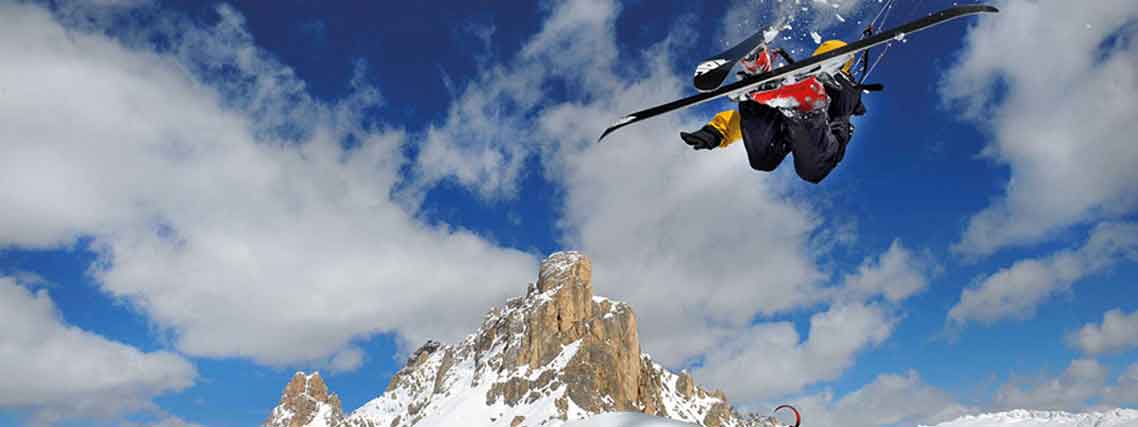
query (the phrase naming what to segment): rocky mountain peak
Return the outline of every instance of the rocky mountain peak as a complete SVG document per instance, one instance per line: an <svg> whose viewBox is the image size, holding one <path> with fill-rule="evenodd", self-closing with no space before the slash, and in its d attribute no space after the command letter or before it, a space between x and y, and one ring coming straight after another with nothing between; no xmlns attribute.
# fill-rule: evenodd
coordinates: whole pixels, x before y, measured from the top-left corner
<svg viewBox="0 0 1138 427"><path fill-rule="evenodd" d="M491 349L495 342L505 342L500 363L507 368L549 372L534 379L512 378L500 386L489 390L488 400L500 398L508 405L515 405L524 399L532 399L529 394L548 389L563 389L566 400L558 404L561 417L568 415L569 400L582 410L595 413L616 410L639 410L640 352L635 315L630 306L593 295L591 262L584 255L574 252L559 252L548 257L541 265L535 291L524 298L510 300L504 309L487 317L480 339L483 349ZM558 372L547 368L560 358L567 358Z"/></svg>
<svg viewBox="0 0 1138 427"><path fill-rule="evenodd" d="M544 259L540 266L537 287L538 292L547 292L561 286L568 286L587 293L592 297L592 268L591 261L584 255L578 252L557 252Z"/></svg>
<svg viewBox="0 0 1138 427"><path fill-rule="evenodd" d="M565 422L604 412L635 411L713 427L767 425L763 420L741 416L732 410L725 396L699 387L689 373L674 374L641 353L636 317L630 305L593 295L591 260L578 252L558 252L545 259L539 267L537 282L529 285L524 296L509 299L504 306L490 309L478 330L455 345L429 341L409 355L406 365L395 374L381 396L370 401L343 420L340 427L425 427L463 425L510 426L559 426Z"/></svg>
<svg viewBox="0 0 1138 427"><path fill-rule="evenodd" d="M337 395L330 393L326 384L319 373L307 374L297 371L285 388L278 405L263 425L267 427L299 427L332 426L338 423L343 419L343 415L340 401Z"/></svg>
<svg viewBox="0 0 1138 427"><path fill-rule="evenodd" d="M324 402L328 401L328 389L322 378L318 372L308 375L301 372L296 372L286 387L282 397L290 400L294 400L307 396L317 401Z"/></svg>
<svg viewBox="0 0 1138 427"><path fill-rule="evenodd" d="M543 296L547 296L548 300L541 308L539 316L548 321L533 332L548 335L560 335L561 340L575 341L583 336L585 332L582 328L592 326L582 322L593 319L594 307L599 302L594 300L591 280L592 268L590 260L582 254L574 252L557 252L541 263L536 290ZM638 342L632 343L638 347Z"/></svg>

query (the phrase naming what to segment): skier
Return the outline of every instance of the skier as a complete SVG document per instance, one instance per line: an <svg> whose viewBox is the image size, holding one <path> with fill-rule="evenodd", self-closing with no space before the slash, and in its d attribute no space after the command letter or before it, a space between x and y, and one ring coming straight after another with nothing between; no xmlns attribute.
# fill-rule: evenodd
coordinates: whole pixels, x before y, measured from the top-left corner
<svg viewBox="0 0 1138 427"><path fill-rule="evenodd" d="M866 112L861 100L861 88L855 83L851 73L853 58L829 79L822 79L825 93L830 102L815 109L807 107L784 113L777 108L750 99L739 101L738 110L727 110L716 115L706 126L692 133L681 132L681 139L696 150L708 150L729 145L742 138L752 169L769 172L775 170L788 154L793 153L796 173L804 180L816 184L822 181L841 161L854 130L850 120L851 115L862 115ZM742 60L744 72L751 75L772 70L771 56L764 46ZM813 53L814 57L847 45L844 41L831 40L821 44Z"/></svg>

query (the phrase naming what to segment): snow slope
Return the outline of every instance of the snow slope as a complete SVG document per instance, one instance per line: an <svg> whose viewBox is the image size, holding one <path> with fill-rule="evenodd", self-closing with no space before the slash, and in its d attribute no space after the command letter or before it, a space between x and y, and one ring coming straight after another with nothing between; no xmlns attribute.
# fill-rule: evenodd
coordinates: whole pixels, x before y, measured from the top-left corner
<svg viewBox="0 0 1138 427"><path fill-rule="evenodd" d="M566 423L563 427L695 427L699 424L692 424L665 418L648 415L641 413L624 412L620 413L609 413L597 415L586 419Z"/></svg>
<svg viewBox="0 0 1138 427"><path fill-rule="evenodd" d="M934 427L1138 427L1138 410L1122 409L1117 409L1105 412L1071 413L1056 411L1038 411L1016 410L1006 412L964 416L958 419L939 424Z"/></svg>
<svg viewBox="0 0 1138 427"><path fill-rule="evenodd" d="M1055 411L1037 411L1017 410L1005 412L965 416L952 421L939 424L934 427L1138 427L1138 410L1118 409L1105 412L1077 413L1079 414ZM639 413L607 413L568 423L563 427L692 427L696 425L665 418L651 416Z"/></svg>

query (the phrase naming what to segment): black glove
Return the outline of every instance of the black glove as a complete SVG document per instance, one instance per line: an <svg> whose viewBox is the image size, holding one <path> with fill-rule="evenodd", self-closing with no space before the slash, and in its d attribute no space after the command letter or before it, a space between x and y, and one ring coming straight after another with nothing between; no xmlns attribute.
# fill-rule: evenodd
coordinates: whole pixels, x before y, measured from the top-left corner
<svg viewBox="0 0 1138 427"><path fill-rule="evenodd" d="M825 79L826 91L831 100L828 111L830 118L847 117L851 115L863 115L866 111L861 99L862 91L861 87L855 82L844 72L839 72L834 75L832 79Z"/></svg>
<svg viewBox="0 0 1138 427"><path fill-rule="evenodd" d="M719 147L723 141L723 137L718 130L710 126L705 126L694 133L681 132L681 138L695 150L709 150Z"/></svg>

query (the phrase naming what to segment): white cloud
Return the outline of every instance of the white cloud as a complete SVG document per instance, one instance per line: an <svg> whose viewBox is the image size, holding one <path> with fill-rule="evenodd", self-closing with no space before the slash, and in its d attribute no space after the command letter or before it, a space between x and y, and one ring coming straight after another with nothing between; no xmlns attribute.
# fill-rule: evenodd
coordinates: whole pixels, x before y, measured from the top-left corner
<svg viewBox="0 0 1138 427"><path fill-rule="evenodd" d="M354 371L362 365L365 359L365 353L357 347L351 347L342 350L334 355L329 362L329 369L333 372L339 372Z"/></svg>
<svg viewBox="0 0 1138 427"><path fill-rule="evenodd" d="M1138 363L1130 365L1115 381L1110 381L1108 369L1096 361L1088 359L1075 360L1057 377L1013 378L999 387L992 400L974 407L959 402L945 391L924 383L915 370L902 374L881 374L871 383L836 400L831 390L788 401L808 416L810 424L822 427L864 427L887 425L934 425L967 414L983 411L999 411L1012 409L1081 411L1113 409L1138 404Z"/></svg>
<svg viewBox="0 0 1138 427"><path fill-rule="evenodd" d="M871 298L879 293L892 303L898 303L927 288L930 267L928 262L919 258L903 246L899 240L895 240L886 252L876 259L867 260L853 273L845 277L844 291L856 297Z"/></svg>
<svg viewBox="0 0 1138 427"><path fill-rule="evenodd" d="M192 385L196 376L195 368L182 357L165 351L145 352L130 346L69 325L62 321L52 300L45 290L30 292L10 277L0 277L0 361L0 378L0 409L35 411L37 419L47 421L78 417L87 418L114 417L125 413L148 409L152 406L151 399L160 394L182 390Z"/></svg>
<svg viewBox="0 0 1138 427"><path fill-rule="evenodd" d="M1056 294L1069 290L1073 284L1091 275L1105 270L1123 260L1138 260L1138 224L1124 223L1104 223L1094 228L1089 239L1081 248L1060 251L1044 258L1022 260L981 280L978 285L963 291L959 302L950 310L948 317L955 324L959 326L971 321L992 322L1007 318L1026 318L1032 315L1036 307Z"/></svg>
<svg viewBox="0 0 1138 427"><path fill-rule="evenodd" d="M810 425L821 427L867 427L887 425L932 425L953 419L973 410L957 402L945 392L924 383L915 371L909 371L903 375L893 374L880 374L873 382L834 401L832 393L826 392L791 401L795 406L808 416Z"/></svg>
<svg viewBox="0 0 1138 427"><path fill-rule="evenodd" d="M806 204L790 199L784 188L791 176L755 176L747 166L742 147L708 155L688 151L686 147L656 148L651 146L677 139L672 130L685 128L674 121L629 131L624 138L616 134L610 145L587 149L566 160L564 180L568 189L564 221L571 243L593 256L599 291L632 303L641 318L644 347L668 363L676 364L709 348L718 334L745 329L757 314L768 315L818 303L824 296L819 287L826 278L807 246L821 221Z"/></svg>
<svg viewBox="0 0 1138 427"><path fill-rule="evenodd" d="M90 2L96 5L103 6L128 7L132 7L147 3L151 0L90 0Z"/></svg>
<svg viewBox="0 0 1138 427"><path fill-rule="evenodd" d="M1102 399L1102 404L1111 407L1133 407L1138 404L1138 362L1130 365L1118 379L1115 385L1107 388Z"/></svg>
<svg viewBox="0 0 1138 427"><path fill-rule="evenodd" d="M1023 409L1081 411L1088 409L1088 401L1103 394L1107 384L1108 370L1095 360L1080 359L1073 361L1059 377L1018 384L1020 381L1013 379L999 388L994 399L994 405L1000 409Z"/></svg>
<svg viewBox="0 0 1138 427"><path fill-rule="evenodd" d="M1056 377L1012 378L998 389L992 403L993 410L1023 409L1038 410L1062 410L1075 412L1108 410L1123 407L1131 407L1138 404L1138 363L1133 363L1111 382L1109 369L1096 360L1088 359L1079 359L1071 362L1067 368Z"/></svg>
<svg viewBox="0 0 1138 427"><path fill-rule="evenodd" d="M721 387L733 399L745 402L774 398L798 391L804 387L822 381L835 379L853 364L856 354L882 342L891 335L895 321L880 307L860 305L835 306L811 317L809 336L801 342L792 322L784 322L763 324L751 328L743 334L720 343L717 347L708 351L703 366L692 373L699 379ZM740 377L739 372L746 372L745 377Z"/></svg>
<svg viewBox="0 0 1138 427"><path fill-rule="evenodd" d="M613 32L614 19L620 8L610 0L575 0L554 3L540 31L524 44L511 63L485 69L471 80L451 107L444 123L429 128L415 167L423 185L430 185L439 180L452 179L475 190L484 197L490 199L514 197L525 160L540 148L543 142L535 132L534 120L540 121L543 108L549 104L546 84L555 80L564 84L583 98L594 97L605 98L619 96L610 72L617 56Z"/></svg>
<svg viewBox="0 0 1138 427"><path fill-rule="evenodd" d="M881 11L884 6L883 2L858 0L801 2L760 0L735 0L729 4L719 39L722 47L726 48L744 39L760 29L765 30L771 28L782 30L777 42L779 46L800 57L811 54L816 45L811 36L810 32L819 32L825 38L855 36L862 30L860 21L867 23ZM856 22L857 26L844 24L837 16L841 16L852 24ZM850 34L838 32L849 30Z"/></svg>
<svg viewBox="0 0 1138 427"><path fill-rule="evenodd" d="M167 416L161 418L156 422L150 425L150 427L205 427L201 425L189 422L183 419L173 416Z"/></svg>
<svg viewBox="0 0 1138 427"><path fill-rule="evenodd" d="M38 6L0 4L0 49L6 54L0 71L0 138L5 144L0 161L0 245L46 248L70 244L78 235L90 235L100 260L92 273L104 292L133 304L158 325L173 332L177 349L193 356L244 357L270 364L323 364L358 338L393 331L410 340L453 339L468 331L487 307L521 291L537 265L532 255L499 247L472 233L444 225L428 226L415 219L416 196L396 192L406 136L400 130L371 127L359 111L380 101L374 90L357 84L355 95L331 106L312 101L295 75L255 46L238 13L222 6L216 27L202 28L167 16L158 28L120 28L126 40L109 39L98 32L68 31ZM149 36L177 35L160 52L146 47ZM361 143L347 152L338 143L350 134ZM351 352L337 366L351 367Z"/></svg>
<svg viewBox="0 0 1138 427"><path fill-rule="evenodd" d="M1002 13L980 21L967 35L965 50L941 88L945 97L963 106L970 117L988 129L994 138L982 155L1009 169L1011 175L1003 194L971 219L955 251L970 256L990 254L1004 247L1039 242L1068 227L1118 217L1133 211L1138 201L1138 146L1132 143L1138 131L1138 99L1130 95L1138 91L1138 27L1132 23L1138 18L1138 3L1130 0L1104 0L1091 2L1006 0L997 3Z"/></svg>
<svg viewBox="0 0 1138 427"><path fill-rule="evenodd" d="M1094 355L1124 350L1138 346L1138 311L1129 314L1117 309L1105 312L1102 324L1088 324L1076 332L1067 336L1068 342L1085 353Z"/></svg>

